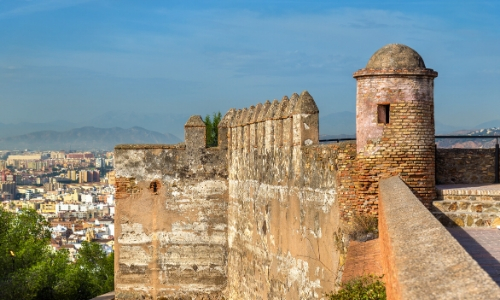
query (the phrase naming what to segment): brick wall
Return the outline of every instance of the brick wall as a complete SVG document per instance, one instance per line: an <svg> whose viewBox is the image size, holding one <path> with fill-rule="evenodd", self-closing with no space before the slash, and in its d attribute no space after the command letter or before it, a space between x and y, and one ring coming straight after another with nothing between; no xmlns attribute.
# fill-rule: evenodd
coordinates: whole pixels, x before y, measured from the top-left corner
<svg viewBox="0 0 500 300"><path fill-rule="evenodd" d="M376 213L378 182L380 178L385 178L399 174L419 199L428 207L435 198L435 162L433 88L433 80L437 73L428 69L423 70L361 70L355 73L357 81L357 121L358 183L356 187L359 199L364 199L363 210L369 212ZM379 122L377 118L377 107L381 104L390 105L389 123L385 124Z"/></svg>

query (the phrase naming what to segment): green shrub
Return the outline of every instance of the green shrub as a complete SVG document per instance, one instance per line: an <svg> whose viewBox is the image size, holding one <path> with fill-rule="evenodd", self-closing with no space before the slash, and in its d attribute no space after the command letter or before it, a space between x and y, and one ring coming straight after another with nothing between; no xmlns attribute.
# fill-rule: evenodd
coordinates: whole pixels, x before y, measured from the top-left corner
<svg viewBox="0 0 500 300"><path fill-rule="evenodd" d="M370 275L366 276L361 276L342 284L340 290L336 293L325 294L331 300L379 300L386 299L386 292L385 285L383 281L381 281L382 277L383 276L379 277L374 275Z"/></svg>

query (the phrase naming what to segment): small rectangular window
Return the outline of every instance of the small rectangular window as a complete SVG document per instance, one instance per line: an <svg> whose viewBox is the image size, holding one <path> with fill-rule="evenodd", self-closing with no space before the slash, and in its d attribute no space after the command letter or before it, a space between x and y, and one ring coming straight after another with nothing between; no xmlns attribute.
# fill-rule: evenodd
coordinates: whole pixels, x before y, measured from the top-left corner
<svg viewBox="0 0 500 300"><path fill-rule="evenodd" d="M381 104L377 106L378 122L380 124L388 124L389 122L389 117L390 105L388 104Z"/></svg>

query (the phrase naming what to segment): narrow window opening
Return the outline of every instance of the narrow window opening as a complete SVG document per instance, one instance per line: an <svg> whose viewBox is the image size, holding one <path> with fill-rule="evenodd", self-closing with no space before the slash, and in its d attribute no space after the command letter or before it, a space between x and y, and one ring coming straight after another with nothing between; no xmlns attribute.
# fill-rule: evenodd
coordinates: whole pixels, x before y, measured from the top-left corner
<svg viewBox="0 0 500 300"><path fill-rule="evenodd" d="M388 104L381 104L377 106L378 122L380 124L387 124L389 123L389 119L390 105Z"/></svg>

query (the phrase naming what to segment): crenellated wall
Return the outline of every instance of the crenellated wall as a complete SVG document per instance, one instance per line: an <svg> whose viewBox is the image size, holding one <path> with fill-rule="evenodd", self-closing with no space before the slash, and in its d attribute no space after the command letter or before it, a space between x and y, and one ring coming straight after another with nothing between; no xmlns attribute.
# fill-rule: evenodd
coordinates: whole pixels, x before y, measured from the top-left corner
<svg viewBox="0 0 500 300"><path fill-rule="evenodd" d="M335 290L342 268L345 239L339 230L343 217L348 217L359 205L350 169L355 165L356 148L353 142L324 145L318 143L318 108L308 92L238 110L231 109L219 123L219 147L205 148L205 127L199 115L191 117L186 124L185 144L175 145L118 145L115 149L117 183L116 299L138 298L157 299L164 297L187 297L187 299L218 299L223 296L229 299L321 299L325 293Z"/></svg>
<svg viewBox="0 0 500 300"><path fill-rule="evenodd" d="M308 91L237 110L232 108L219 123L218 147L206 148L205 125L200 116L192 116L185 125L185 142L177 145L118 145L115 149L116 184L115 287L116 299L325 299L325 293L336 290L341 279L347 240L341 228L357 214L380 214L379 222L389 295L412 295L411 281L419 276L419 260L441 246L440 239L431 237L434 246L428 247L428 232L435 233L437 222L421 203L428 206L435 197L435 178L442 182L483 182L492 178L491 150L474 151L438 150L436 155L434 132L434 79L438 73L426 67L419 54L407 46L392 44L383 47L372 56L366 67L353 74L357 81L357 141L319 145L319 110ZM417 294L423 298L428 290L436 287L430 272ZM406 250L413 252L410 264L405 263ZM408 222L408 207L418 218ZM436 237L450 240L442 229ZM456 287L468 280L459 276ZM412 244L407 242L412 233L415 237ZM426 268L432 272L432 258ZM477 178L468 176L475 171Z"/></svg>
<svg viewBox="0 0 500 300"><path fill-rule="evenodd" d="M325 293L334 290L340 266L340 252L335 248L340 223L337 190L337 166L341 150L345 145L318 145L318 110L312 98L306 91L300 95L294 94L279 101L268 102L237 111L233 110L226 116L229 128L229 188L228 223L228 285L227 296L231 299L320 299Z"/></svg>

